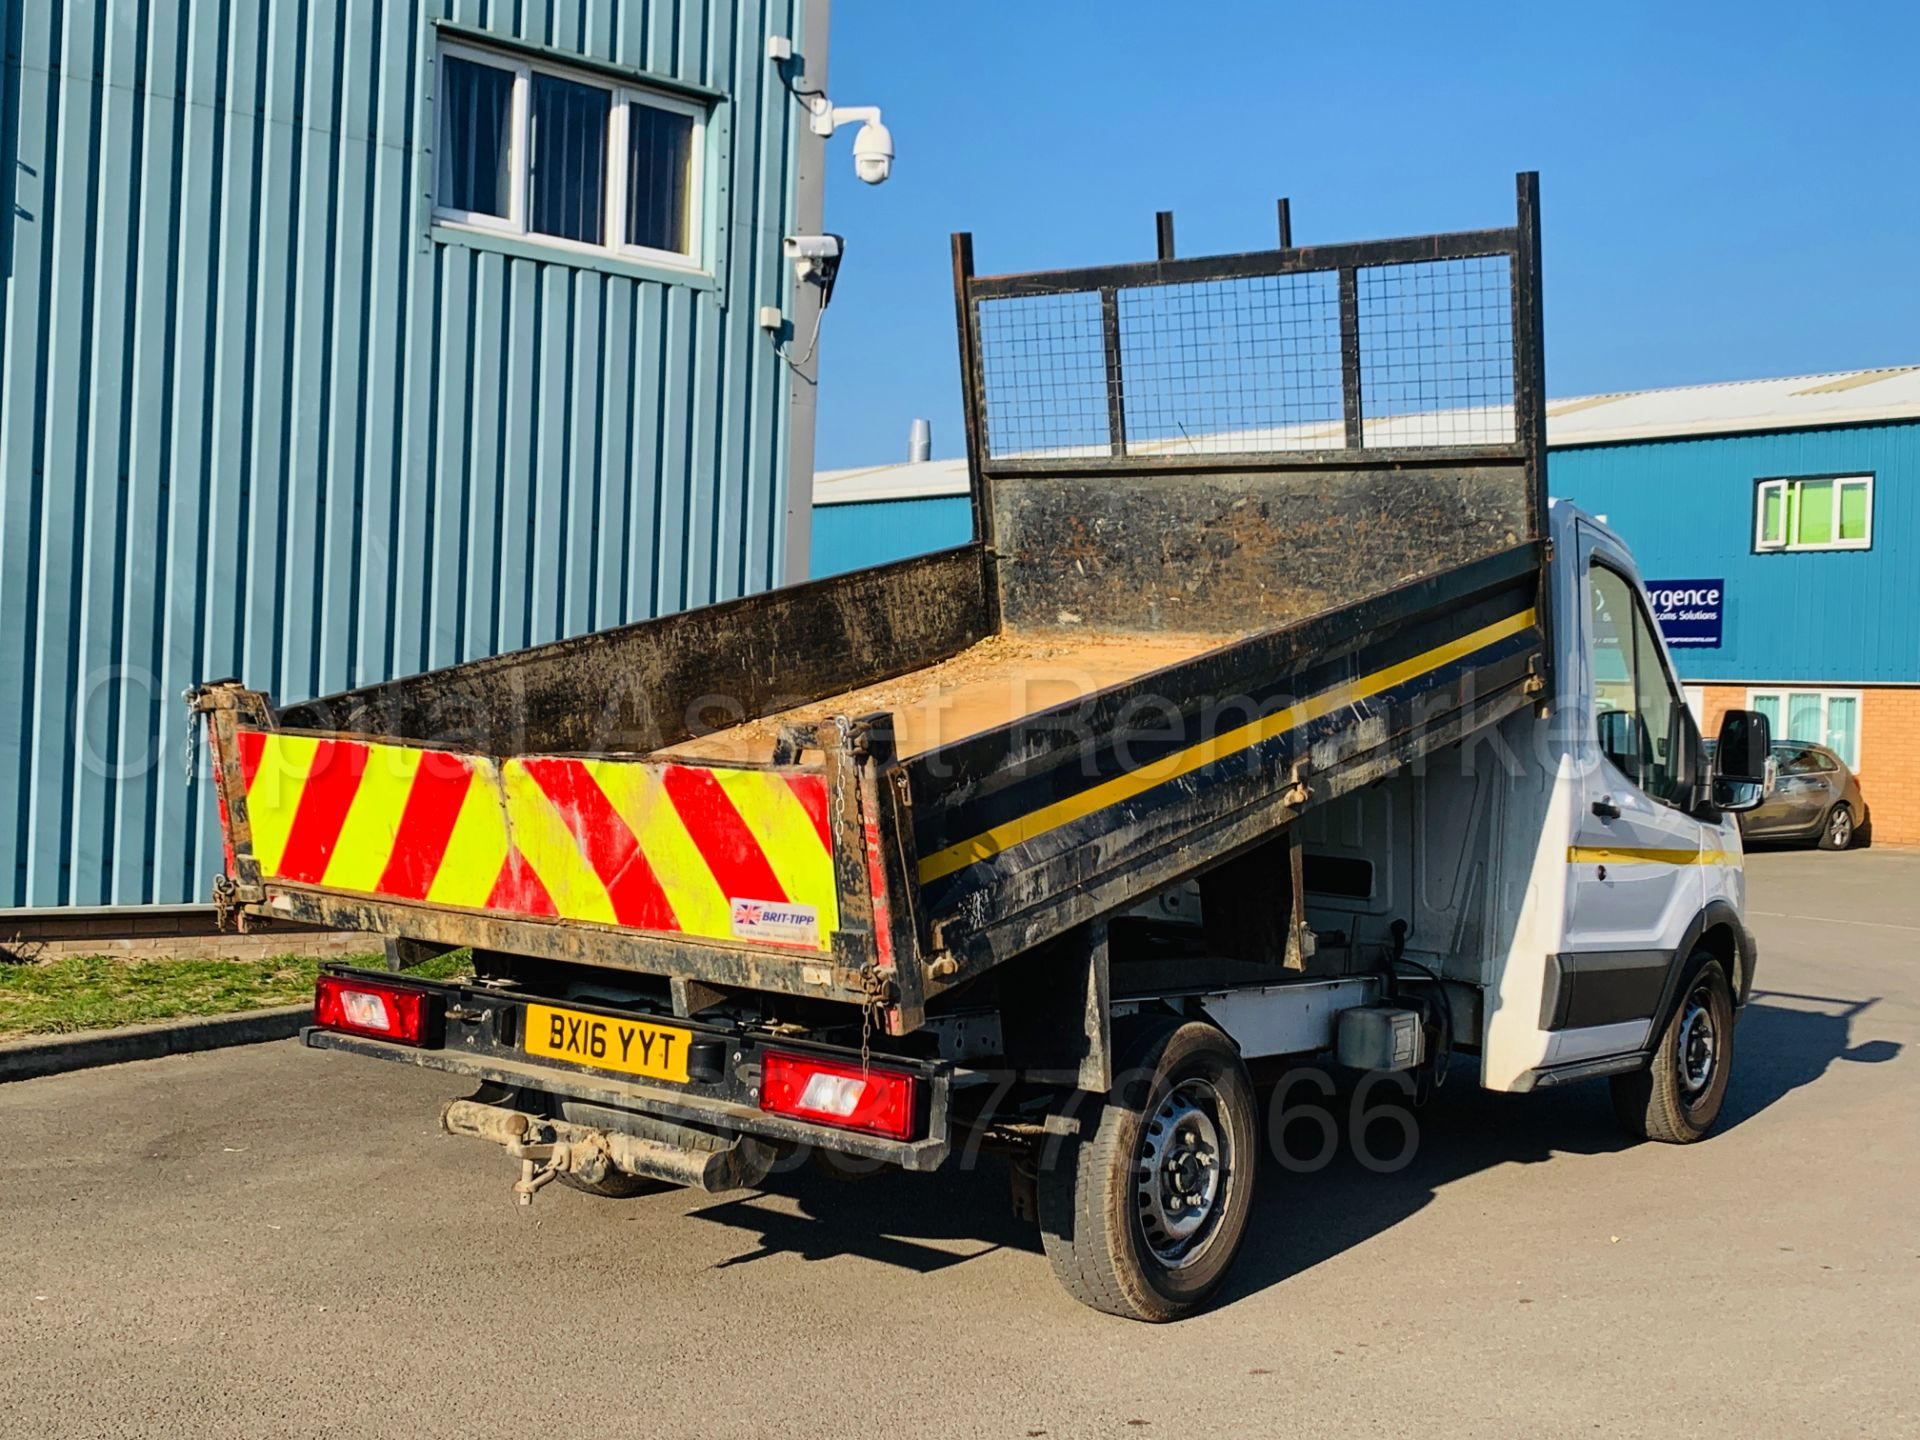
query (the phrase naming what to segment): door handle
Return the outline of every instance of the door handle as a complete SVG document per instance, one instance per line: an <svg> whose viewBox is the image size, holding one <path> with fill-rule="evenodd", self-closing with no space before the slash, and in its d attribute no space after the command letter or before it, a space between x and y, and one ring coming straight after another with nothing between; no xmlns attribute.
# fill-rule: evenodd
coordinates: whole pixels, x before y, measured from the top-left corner
<svg viewBox="0 0 1920 1440"><path fill-rule="evenodd" d="M1593 801L1591 808L1594 815L1608 819L1619 818L1622 812L1620 808L1612 802L1610 798Z"/></svg>

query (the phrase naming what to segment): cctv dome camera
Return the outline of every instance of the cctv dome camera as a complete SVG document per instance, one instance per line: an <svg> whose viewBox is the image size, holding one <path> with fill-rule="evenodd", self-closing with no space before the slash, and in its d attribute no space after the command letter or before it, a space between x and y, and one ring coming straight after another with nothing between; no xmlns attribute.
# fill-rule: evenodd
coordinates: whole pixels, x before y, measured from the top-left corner
<svg viewBox="0 0 1920 1440"><path fill-rule="evenodd" d="M870 121L862 125L854 140L853 150L856 172L860 180L870 185L878 185L889 178L894 152L890 131L884 124L877 121Z"/></svg>

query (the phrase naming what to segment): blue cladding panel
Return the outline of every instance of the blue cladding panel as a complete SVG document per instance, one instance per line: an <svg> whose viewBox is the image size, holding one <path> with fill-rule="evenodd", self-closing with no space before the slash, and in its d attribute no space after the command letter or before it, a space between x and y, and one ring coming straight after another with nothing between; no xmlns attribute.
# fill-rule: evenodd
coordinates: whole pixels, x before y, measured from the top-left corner
<svg viewBox="0 0 1920 1440"><path fill-rule="evenodd" d="M972 538L972 507L967 496L877 501L817 506L812 511L811 574L816 579L964 544Z"/></svg>
<svg viewBox="0 0 1920 1440"><path fill-rule="evenodd" d="M515 4L462 0L118 0L0 0L6 59L0 117L0 269L8 280L0 352L0 906L204 901L221 859L210 786L184 776L186 686L232 674L289 701L767 587L783 573L787 374L755 325L758 305L790 303L779 243L795 215L796 107L763 56L766 34L801 35L803 0L608 0ZM434 20L441 19L725 92L711 120L707 234L716 284L703 289L428 239Z"/></svg>
<svg viewBox="0 0 1920 1440"><path fill-rule="evenodd" d="M1628 541L1646 578L1724 578L1727 592L1722 648L1674 651L1682 678L1706 682L1785 681L1906 685L1920 680L1920 606L1915 606L1915 577L1920 560L1920 423L1897 424L1555 450L1549 457L1549 490L1601 515ZM1875 476L1871 550L1756 554L1753 550L1755 480L1762 477L1872 472Z"/></svg>

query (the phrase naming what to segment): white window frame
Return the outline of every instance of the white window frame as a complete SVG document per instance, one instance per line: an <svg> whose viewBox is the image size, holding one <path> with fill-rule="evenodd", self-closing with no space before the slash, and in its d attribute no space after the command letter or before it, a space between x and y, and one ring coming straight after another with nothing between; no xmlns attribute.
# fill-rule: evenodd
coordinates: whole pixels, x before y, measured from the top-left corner
<svg viewBox="0 0 1920 1440"><path fill-rule="evenodd" d="M1771 477L1758 481L1755 488L1753 534L1755 552L1798 552L1865 549L1871 548L1874 510L1874 473L1866 472L1856 474ZM1795 541L1789 531L1789 517L1798 511L1791 501L1793 491L1809 482L1832 484L1832 510L1829 534L1835 538L1825 542L1801 543ZM1860 484L1866 487L1866 533L1858 539L1840 539L1841 498L1843 486ZM1781 526L1780 539L1770 542L1763 533L1766 499L1770 492L1779 495Z"/></svg>
<svg viewBox="0 0 1920 1440"><path fill-rule="evenodd" d="M585 256L611 256L699 274L704 272L708 106L649 87L562 65L530 62L504 51L443 39L436 55L436 99L446 94L445 61L452 57L513 73L514 77L510 134L510 214L504 218L441 205L437 195L440 171L437 156L444 121L436 109L433 219L437 225L508 235L532 244ZM593 244L530 229L531 83L536 73L591 86L610 95L607 169L602 218L602 243ZM628 105L643 104L693 119L686 195L689 254L627 243L624 238L628 161Z"/></svg>
<svg viewBox="0 0 1920 1440"><path fill-rule="evenodd" d="M507 54L450 41L442 41L436 59L435 163L432 168L435 193L434 219L439 223L517 235L526 233L528 163L530 156L529 114L531 65ZM509 173L509 215L500 217L439 204L441 117L437 102L447 94L446 60L456 58L514 74L511 103Z"/></svg>
<svg viewBox="0 0 1920 1440"><path fill-rule="evenodd" d="M608 207L605 233L613 237L609 248L620 255L666 265L699 268L704 212L704 168L707 116L704 106L648 88L627 85L615 87L613 109L610 117ZM686 190L687 202L686 233L693 253L689 254L628 243L623 236L627 194L629 105L640 104L693 119Z"/></svg>
<svg viewBox="0 0 1920 1440"><path fill-rule="evenodd" d="M1782 684L1752 686L1747 689L1746 709L1755 709L1758 698L1768 696L1776 698L1783 727L1790 713L1790 699L1794 696L1818 695L1820 702L1820 734L1816 737L1796 736L1783 733L1773 737L1776 742L1798 740L1832 748L1828 741L1830 705L1832 699L1851 700L1854 706L1853 758L1841 755L1842 762L1857 774L1862 769L1864 758L1864 713L1862 691L1855 689L1830 689L1810 685Z"/></svg>

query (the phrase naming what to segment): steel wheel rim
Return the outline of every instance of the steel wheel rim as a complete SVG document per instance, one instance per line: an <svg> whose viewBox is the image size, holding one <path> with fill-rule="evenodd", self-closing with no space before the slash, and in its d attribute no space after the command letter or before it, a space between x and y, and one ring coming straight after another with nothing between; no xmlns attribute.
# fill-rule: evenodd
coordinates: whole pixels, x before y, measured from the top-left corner
<svg viewBox="0 0 1920 1440"><path fill-rule="evenodd" d="M1686 1001L1676 1047L1676 1063L1680 1082L1689 1104L1696 1102L1712 1085L1719 1052L1717 1026L1713 1013L1711 988L1703 982L1692 990Z"/></svg>
<svg viewBox="0 0 1920 1440"><path fill-rule="evenodd" d="M1134 1165L1134 1200L1137 1220L1146 1247L1157 1262L1172 1271L1198 1262L1218 1237L1234 1186L1232 1138L1221 1096L1212 1083L1195 1076L1173 1086L1144 1120Z"/></svg>
<svg viewBox="0 0 1920 1440"><path fill-rule="evenodd" d="M1850 839L1852 827L1850 812L1844 805L1835 809L1829 820L1829 834L1836 847L1843 847Z"/></svg>

